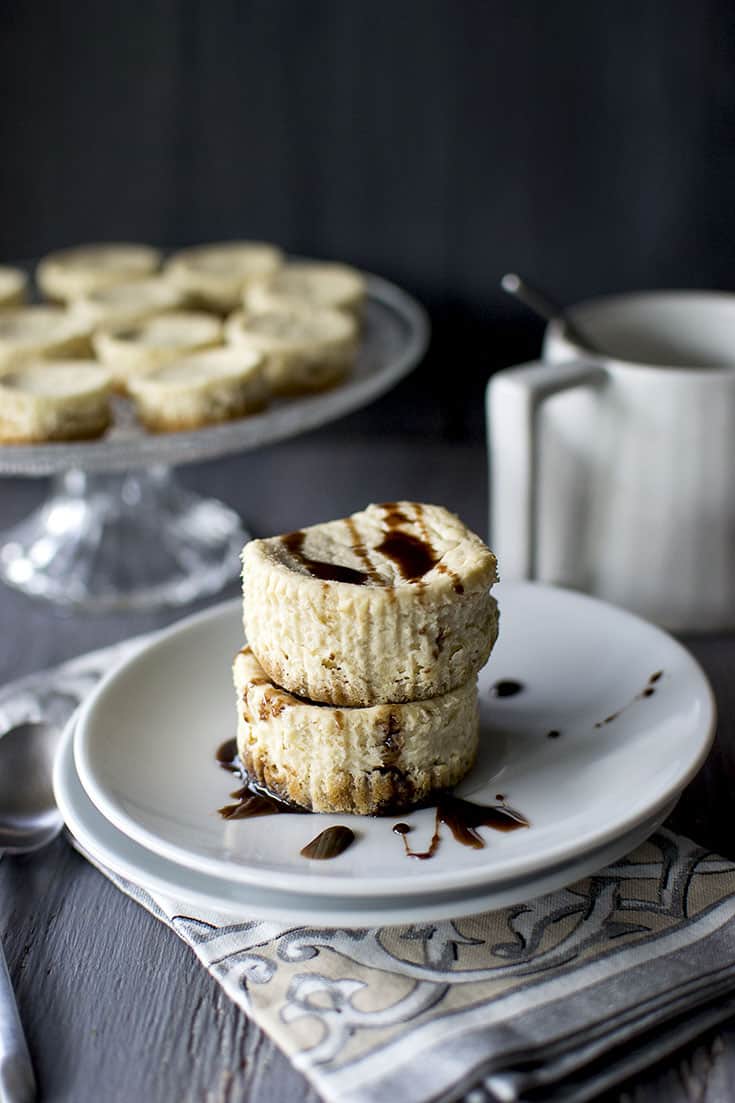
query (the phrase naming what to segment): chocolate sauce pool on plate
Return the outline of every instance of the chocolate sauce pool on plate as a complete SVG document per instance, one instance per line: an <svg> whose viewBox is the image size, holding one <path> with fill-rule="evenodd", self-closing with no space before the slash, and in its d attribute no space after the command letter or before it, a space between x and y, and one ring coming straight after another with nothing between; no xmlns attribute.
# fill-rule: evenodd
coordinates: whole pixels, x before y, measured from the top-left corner
<svg viewBox="0 0 735 1103"><path fill-rule="evenodd" d="M412 851L406 837L413 830L413 826L402 822L394 824L392 832L402 837L407 856L423 860L433 857L441 840L441 824L447 825L457 843L477 849L484 848L485 844L477 829L482 826L503 832L509 832L529 825L529 821L519 812L504 803L493 805L480 805L445 793L439 795L436 806L434 830L428 849L424 852ZM227 820L246 819L277 814L309 813L307 809L285 802L255 785L249 780L237 752L236 739L230 739L220 745L214 754L220 767L239 776L245 784L230 794L235 803L224 806L218 810L221 817ZM357 837L350 828L340 825L326 829L308 843L300 852L303 857L314 860L324 860L336 857L347 849ZM502 801L502 795L498 793L497 800Z"/></svg>
<svg viewBox="0 0 735 1103"><path fill-rule="evenodd" d="M306 810L283 801L257 786L248 778L237 751L235 738L223 742L214 754L220 767L237 776L244 781L243 786L229 794L236 803L226 805L218 810L220 816L225 820L246 819L268 815L304 812Z"/></svg>
<svg viewBox="0 0 735 1103"><path fill-rule="evenodd" d="M407 856L421 860L431 859L438 849L441 839L441 824L447 825L455 840L463 845L476 849L485 848L485 842L478 832L479 827L484 826L502 832L508 832L521 828L530 826L529 822L521 813L505 804L495 805L481 805L445 793L439 800L436 807L434 831L427 850L420 852L411 849L406 836L411 829L409 825L403 823L394 825L393 832L402 836Z"/></svg>
<svg viewBox="0 0 735 1103"><path fill-rule="evenodd" d="M524 687L523 683L512 679L506 679L496 682L491 688L491 694L496 697L503 698L513 696L523 691Z"/></svg>
<svg viewBox="0 0 735 1103"><path fill-rule="evenodd" d="M354 832L346 826L339 825L326 828L300 851L301 855L305 858L313 860L323 860L335 858L344 852L354 842L356 837Z"/></svg>

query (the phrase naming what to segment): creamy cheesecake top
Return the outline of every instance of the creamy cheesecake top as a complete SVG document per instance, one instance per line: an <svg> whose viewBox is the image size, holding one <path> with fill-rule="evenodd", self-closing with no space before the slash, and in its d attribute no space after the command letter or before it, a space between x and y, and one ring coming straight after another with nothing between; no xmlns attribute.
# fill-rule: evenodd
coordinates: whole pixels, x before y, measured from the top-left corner
<svg viewBox="0 0 735 1103"><path fill-rule="evenodd" d="M109 374L98 364L88 361L51 361L25 366L0 374L0 392L12 391L36 397L51 397L61 399L91 394L109 389L110 381Z"/></svg>
<svg viewBox="0 0 735 1103"><path fill-rule="evenodd" d="M4 311L0 316L0 343L14 344L20 346L24 344L34 344L45 341L51 342L88 331L86 325L64 308L44 305L33 305Z"/></svg>
<svg viewBox="0 0 735 1103"><path fill-rule="evenodd" d="M468 529L454 514L439 506L403 501L371 505L352 516L268 539L251 541L243 551L244 571L255 558L268 560L273 567L323 581L386 589L409 586L452 588L456 594L487 589L497 580L495 557L479 537Z"/></svg>
<svg viewBox="0 0 735 1103"><path fill-rule="evenodd" d="M221 323L217 318L200 311L173 311L151 317L133 326L114 326L106 330L104 335L115 341L154 347L185 347L201 343L218 341L221 334Z"/></svg>
<svg viewBox="0 0 735 1103"><path fill-rule="evenodd" d="M357 326L354 318L335 309L319 306L308 307L291 304L268 309L256 314L235 313L226 322L226 332L232 343L249 342L272 351L288 351L325 343L348 341L357 336Z"/></svg>
<svg viewBox="0 0 735 1103"><path fill-rule="evenodd" d="M262 368L262 359L259 354L248 349L238 350L231 347L211 349L198 354L187 356L152 370L134 383L137 389L155 390L161 394L193 389L204 389L222 382L251 376Z"/></svg>

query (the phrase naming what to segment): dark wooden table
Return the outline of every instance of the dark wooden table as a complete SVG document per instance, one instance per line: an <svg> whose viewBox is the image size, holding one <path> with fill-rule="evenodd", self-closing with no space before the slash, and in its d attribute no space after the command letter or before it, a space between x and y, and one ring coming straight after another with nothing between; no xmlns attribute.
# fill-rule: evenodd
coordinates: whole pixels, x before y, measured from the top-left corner
<svg viewBox="0 0 735 1103"><path fill-rule="evenodd" d="M60 840L38 856L0 861L0 930L44 1101L73 1103L102 1100L108 1103L189 1101L271 1103L316 1102L317 1096L260 1031L230 1002L177 937L123 895ZM445 503L481 534L486 531L486 484L484 450L480 444L443 444L424 437L372 440L347 435L343 426L253 454L182 470L181 475L193 488L217 494L238 510L258 535L288 530L353 511L370 501L420 499ZM182 615L182 610L148 614L89 616L61 612L0 587L0 683L97 647L164 625ZM717 743L706 766L684 794L670 825L735 859L732 816L735 775L735 636L686 640L713 682L721 714ZM604 1103L730 1103L735 1097L735 1026L732 1022L606 1097ZM34 481L0 481L0 528L20 518L38 502L44 487Z"/></svg>

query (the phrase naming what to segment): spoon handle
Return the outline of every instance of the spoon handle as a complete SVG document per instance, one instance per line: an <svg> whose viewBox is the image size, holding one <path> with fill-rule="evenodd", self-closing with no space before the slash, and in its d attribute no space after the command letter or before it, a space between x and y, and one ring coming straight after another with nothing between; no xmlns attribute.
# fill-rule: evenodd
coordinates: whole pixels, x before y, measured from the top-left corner
<svg viewBox="0 0 735 1103"><path fill-rule="evenodd" d="M549 322L558 319L562 321L568 336L573 342L594 353L601 352L594 341L589 339L586 335L572 319L566 310L540 290L515 273L506 273L501 280L502 289L524 304L535 313Z"/></svg>
<svg viewBox="0 0 735 1103"><path fill-rule="evenodd" d="M30 1059L4 954L0 945L0 1103L33 1103L36 1097L36 1084Z"/></svg>

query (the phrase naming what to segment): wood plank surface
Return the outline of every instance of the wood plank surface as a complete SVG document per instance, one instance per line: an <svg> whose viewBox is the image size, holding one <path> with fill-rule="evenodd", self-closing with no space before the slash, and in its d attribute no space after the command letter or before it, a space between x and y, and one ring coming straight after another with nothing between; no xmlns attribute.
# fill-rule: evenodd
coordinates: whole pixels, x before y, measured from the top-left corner
<svg viewBox="0 0 735 1103"><path fill-rule="evenodd" d="M177 937L119 892L60 839L39 855L0 861L0 929L44 1099L56 1103L205 1101L209 1103L318 1103L305 1081L227 998ZM190 486L215 492L239 510L259 534L280 531L346 513L371 501L410 497L445 503L483 534L486 528L484 452L478 444L439 444L435 440L383 441L378 445L330 431L218 464L188 469L181 474ZM86 617L57 611L0 587L0 682L178 618L176 612ZM735 859L731 798L735 782L735 637L687 640L713 682L720 709L718 740L710 760L686 792L672 818L673 827ZM730 1103L735 1097L735 1025L726 1025L605 1097L605 1103ZM3 527L29 510L44 491L41 483L6 480L0 487Z"/></svg>

